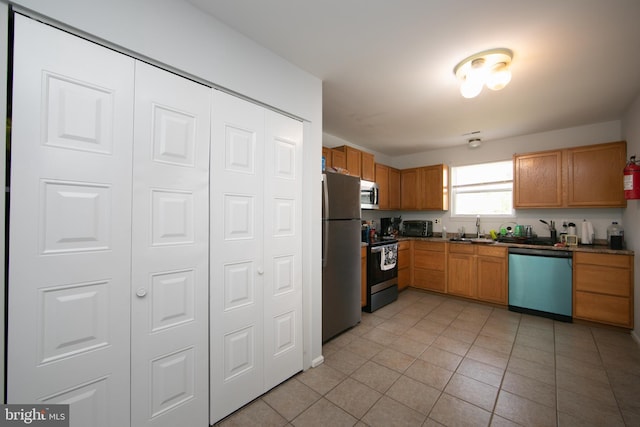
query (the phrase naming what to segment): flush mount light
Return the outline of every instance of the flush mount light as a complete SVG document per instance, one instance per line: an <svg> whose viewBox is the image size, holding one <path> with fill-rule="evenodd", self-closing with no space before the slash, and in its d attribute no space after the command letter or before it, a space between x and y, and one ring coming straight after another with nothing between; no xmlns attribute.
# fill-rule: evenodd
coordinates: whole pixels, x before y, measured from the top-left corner
<svg viewBox="0 0 640 427"><path fill-rule="evenodd" d="M473 55L466 58L454 67L454 73L461 83L460 91L463 97L468 98L472 98L477 96L482 91L482 87L485 85L492 90L499 90L503 88L510 82L511 78L510 64L513 56L513 52L505 48L498 48L484 51Z"/></svg>
<svg viewBox="0 0 640 427"><path fill-rule="evenodd" d="M468 140L468 144L469 148L476 148L480 146L481 144L481 139L479 138L473 138Z"/></svg>

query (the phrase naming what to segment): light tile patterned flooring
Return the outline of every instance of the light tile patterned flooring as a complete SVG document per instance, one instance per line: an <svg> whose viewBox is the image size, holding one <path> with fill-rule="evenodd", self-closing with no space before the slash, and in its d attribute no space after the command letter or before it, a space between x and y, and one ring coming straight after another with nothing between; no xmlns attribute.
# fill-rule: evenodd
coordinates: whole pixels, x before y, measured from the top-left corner
<svg viewBox="0 0 640 427"><path fill-rule="evenodd" d="M323 345L324 364L297 375L220 422L219 426L489 426L640 426L640 345L627 333L604 328L559 322L471 302L409 289L401 293L397 301L371 314L364 313L359 325Z"/></svg>

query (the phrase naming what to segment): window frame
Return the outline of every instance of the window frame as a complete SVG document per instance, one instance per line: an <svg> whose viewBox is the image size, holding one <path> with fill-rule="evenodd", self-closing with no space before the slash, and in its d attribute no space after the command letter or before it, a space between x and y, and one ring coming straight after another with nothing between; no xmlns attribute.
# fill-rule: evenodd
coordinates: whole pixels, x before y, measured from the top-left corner
<svg viewBox="0 0 640 427"><path fill-rule="evenodd" d="M514 189L513 184L513 173L510 180L483 181L469 184L459 185L454 185L455 168L459 168L504 163L509 163L513 172L513 159L507 160L501 160L479 163L451 166L450 175L450 218L467 219L476 218L478 215L483 218L510 219L517 217L513 204L513 193ZM511 200L512 200L510 213L501 214L487 213L462 214L456 212L458 188L471 189L475 187L498 186L510 183ZM464 191L461 193L483 193L505 191L497 189L493 191Z"/></svg>

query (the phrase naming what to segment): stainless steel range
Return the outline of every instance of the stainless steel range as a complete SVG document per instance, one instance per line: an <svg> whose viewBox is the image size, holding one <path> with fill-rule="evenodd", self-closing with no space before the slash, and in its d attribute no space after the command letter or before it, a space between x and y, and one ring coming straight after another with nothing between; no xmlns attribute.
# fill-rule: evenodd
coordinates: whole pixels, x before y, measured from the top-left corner
<svg viewBox="0 0 640 427"><path fill-rule="evenodd" d="M367 303L363 310L370 313L396 300L398 295L397 276L398 271L397 262L397 240L387 240L379 242L370 243L367 249Z"/></svg>

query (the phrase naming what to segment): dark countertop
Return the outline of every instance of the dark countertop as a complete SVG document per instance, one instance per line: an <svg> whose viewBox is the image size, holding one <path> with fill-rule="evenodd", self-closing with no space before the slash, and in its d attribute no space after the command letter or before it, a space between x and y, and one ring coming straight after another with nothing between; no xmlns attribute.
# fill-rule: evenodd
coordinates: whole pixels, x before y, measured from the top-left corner
<svg viewBox="0 0 640 427"><path fill-rule="evenodd" d="M496 242L488 244L492 246L511 247L517 247L550 250L560 250L576 252L584 252L610 254L627 255L634 255L634 251L625 249L621 250L610 249L606 244L583 245L558 247L552 246L525 244ZM445 239L440 238L442 237L414 237L398 236L399 241L407 240L444 242L452 244L465 244L463 245L474 244L469 241L460 241Z"/></svg>

